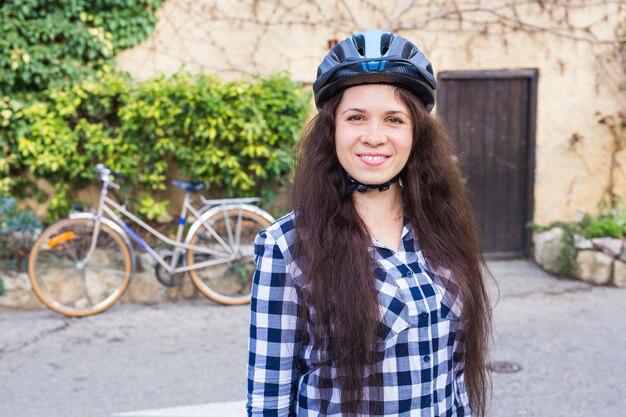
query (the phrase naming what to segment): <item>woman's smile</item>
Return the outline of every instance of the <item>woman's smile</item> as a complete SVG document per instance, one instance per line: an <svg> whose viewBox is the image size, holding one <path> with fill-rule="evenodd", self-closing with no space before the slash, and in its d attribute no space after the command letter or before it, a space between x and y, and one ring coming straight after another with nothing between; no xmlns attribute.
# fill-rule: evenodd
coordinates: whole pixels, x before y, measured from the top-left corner
<svg viewBox="0 0 626 417"><path fill-rule="evenodd" d="M360 153L362 154L358 154L358 156L361 160L361 161L367 165L372 166L378 166L382 164L386 161L389 156L384 154L376 153Z"/></svg>

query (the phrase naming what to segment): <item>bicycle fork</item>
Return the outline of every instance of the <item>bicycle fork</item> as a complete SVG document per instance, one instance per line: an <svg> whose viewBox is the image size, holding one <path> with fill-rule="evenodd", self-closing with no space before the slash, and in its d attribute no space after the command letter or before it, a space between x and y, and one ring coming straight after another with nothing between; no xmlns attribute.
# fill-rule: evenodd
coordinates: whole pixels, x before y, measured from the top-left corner
<svg viewBox="0 0 626 417"><path fill-rule="evenodd" d="M182 210L179 218L177 231L176 236L176 241L181 243L184 227L186 223L187 213L187 208L189 204L190 197L189 193L185 193L183 203ZM179 264L184 251L183 248L175 247L173 251L169 270L167 270L168 276L170 282L176 273L174 272Z"/></svg>
<svg viewBox="0 0 626 417"><path fill-rule="evenodd" d="M103 198L100 198L96 214L94 226L94 230L92 236L91 243L88 251L84 258L76 263L76 267L81 271L87 265L93 254L95 249L99 233L103 209ZM102 197L106 196L107 192L106 185L102 187L101 195Z"/></svg>

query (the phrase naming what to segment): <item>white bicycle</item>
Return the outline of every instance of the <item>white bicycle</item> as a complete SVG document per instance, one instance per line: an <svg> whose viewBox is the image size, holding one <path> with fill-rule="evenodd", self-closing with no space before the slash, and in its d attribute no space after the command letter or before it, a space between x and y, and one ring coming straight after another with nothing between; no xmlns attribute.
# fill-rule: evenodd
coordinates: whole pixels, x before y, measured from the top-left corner
<svg viewBox="0 0 626 417"><path fill-rule="evenodd" d="M121 188L110 177L121 175L98 163L96 169L98 177L103 183L96 213L88 212L74 213L44 230L33 246L29 258L29 277L36 295L50 309L69 316L85 316L100 313L115 304L124 293L134 272L136 263L132 244L133 240L157 261L156 277L164 285L173 286L175 274L187 272L200 292L207 297L223 304L244 304L249 302L254 265L254 239L258 232L269 226L275 220L269 214L255 205L261 199L251 198L202 199L204 206L197 210L191 203L191 193L196 193L204 188L203 184L183 181L172 181L185 192L175 240L171 239L154 229L107 195L110 188ZM146 242L119 216L124 216L161 241L175 247L170 255L162 256ZM188 213L192 214L195 219L183 237Z"/></svg>

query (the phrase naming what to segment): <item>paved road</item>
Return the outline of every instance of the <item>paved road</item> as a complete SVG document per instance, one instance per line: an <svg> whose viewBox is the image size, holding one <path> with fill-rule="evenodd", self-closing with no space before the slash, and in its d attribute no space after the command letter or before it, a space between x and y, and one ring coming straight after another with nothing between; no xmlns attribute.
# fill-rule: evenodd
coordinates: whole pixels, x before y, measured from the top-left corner
<svg viewBox="0 0 626 417"><path fill-rule="evenodd" d="M99 316L82 319L66 319L48 311L0 312L0 417L157 417L174 416L183 417L243 416L248 307L222 307L204 299L153 306L120 305ZM495 286L491 286L491 295L496 299L492 361L501 365L519 366L521 370L515 373L494 373L493 404L489 415L493 417L566 417L626 417L626 289L590 286L583 283L551 277L527 261L491 262L490 267L499 286L499 298Z"/></svg>

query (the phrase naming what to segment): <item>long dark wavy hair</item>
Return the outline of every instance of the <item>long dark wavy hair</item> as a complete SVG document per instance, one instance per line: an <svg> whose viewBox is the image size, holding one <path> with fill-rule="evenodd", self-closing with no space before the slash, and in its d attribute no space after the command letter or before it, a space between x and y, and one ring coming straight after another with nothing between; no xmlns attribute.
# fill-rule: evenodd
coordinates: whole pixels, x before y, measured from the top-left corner
<svg viewBox="0 0 626 417"><path fill-rule="evenodd" d="M364 375L371 374L367 386L380 384L382 378L376 376L376 344L379 336L380 316L373 271L375 266L368 249L370 241L366 228L356 211L351 195L347 194L344 174L335 152L335 114L342 97L341 92L325 103L319 113L309 124L297 148L295 176L292 195L296 218L296 240L294 256L304 273L306 284L302 294L304 307L301 313L312 329L313 351L318 353L319 364L333 362L340 375L342 414L353 415L362 411L380 413L380 400L364 404ZM454 162L452 143L441 121L427 112L415 96L400 88L395 87L397 98L406 105L412 117L413 135L412 152L401 175L404 211L414 230L425 257L434 268L444 267L452 272L462 303L461 321L465 346L465 379L473 415L481 417L485 415L489 380L486 363L491 317L482 271L484 265L472 216L458 168ZM331 376L327 369L320 377L320 382Z"/></svg>

